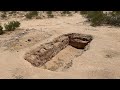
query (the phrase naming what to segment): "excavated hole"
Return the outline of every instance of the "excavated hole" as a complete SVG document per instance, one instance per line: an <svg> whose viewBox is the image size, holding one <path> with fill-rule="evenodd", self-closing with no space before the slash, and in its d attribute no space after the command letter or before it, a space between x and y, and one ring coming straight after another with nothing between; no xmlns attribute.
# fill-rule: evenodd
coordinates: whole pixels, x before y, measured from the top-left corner
<svg viewBox="0 0 120 90"><path fill-rule="evenodd" d="M53 71L66 71L68 68L72 67L73 61L73 59L81 55L86 49L86 47L88 47L90 42L92 41L93 37L90 35L81 34L75 33L68 33L70 34L65 34L60 36L56 38L52 41L41 45L33 50L30 51L26 53L24 58L34 66Z"/></svg>

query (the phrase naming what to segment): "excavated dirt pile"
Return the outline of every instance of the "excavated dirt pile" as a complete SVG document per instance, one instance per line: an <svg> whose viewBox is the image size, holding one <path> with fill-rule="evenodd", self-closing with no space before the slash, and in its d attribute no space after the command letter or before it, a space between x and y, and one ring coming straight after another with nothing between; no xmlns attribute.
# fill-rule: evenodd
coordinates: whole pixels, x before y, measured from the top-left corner
<svg viewBox="0 0 120 90"><path fill-rule="evenodd" d="M75 33L68 33L70 34L65 34L60 36L56 38L52 41L41 45L33 50L30 51L26 53L24 58L33 65L37 67L40 66L38 67L44 66L47 62L52 60L52 58L56 56L60 51L64 49L68 46L71 46L77 49L84 49L88 44L89 43L92 41L93 37L90 35L81 34Z"/></svg>

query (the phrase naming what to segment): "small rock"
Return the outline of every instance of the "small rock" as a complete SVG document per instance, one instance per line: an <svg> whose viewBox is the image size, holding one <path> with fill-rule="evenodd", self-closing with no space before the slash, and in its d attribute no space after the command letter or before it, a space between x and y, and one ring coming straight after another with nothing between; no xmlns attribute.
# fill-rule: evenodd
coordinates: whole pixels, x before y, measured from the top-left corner
<svg viewBox="0 0 120 90"><path fill-rule="evenodd" d="M32 39L28 39L29 43L31 40Z"/></svg>
<svg viewBox="0 0 120 90"><path fill-rule="evenodd" d="M26 31L29 31L29 29L26 29Z"/></svg>
<svg viewBox="0 0 120 90"><path fill-rule="evenodd" d="M22 32L22 34L25 34L25 32Z"/></svg>
<svg viewBox="0 0 120 90"><path fill-rule="evenodd" d="M18 39L20 37L15 37L15 39Z"/></svg>

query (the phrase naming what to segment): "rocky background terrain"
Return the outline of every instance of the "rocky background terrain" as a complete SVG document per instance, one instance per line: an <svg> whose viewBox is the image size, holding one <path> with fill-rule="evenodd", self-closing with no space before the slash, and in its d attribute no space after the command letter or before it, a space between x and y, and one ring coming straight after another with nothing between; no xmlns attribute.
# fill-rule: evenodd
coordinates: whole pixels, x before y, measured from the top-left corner
<svg viewBox="0 0 120 90"><path fill-rule="evenodd" d="M10 31L3 33L5 34L0 35L0 77L1 79L5 78L22 79L40 78L45 79L49 79L53 78L54 79L58 78L62 79L69 78L71 79L76 78L103 78L108 79L115 78L120 78L120 46L120 28L118 27L113 26L109 25L103 26L99 26L95 27L91 26L89 22L86 22L86 18L81 15L80 12L72 12L71 11L72 15L67 14L63 15L61 15L60 11L58 12L53 12L54 14L59 13L53 18L50 13L50 15L43 13L45 16L36 19L36 16L31 19L26 18L24 15L30 11L26 12L22 11L21 12L17 12L16 15L9 16L9 14L5 14L8 16L6 18L2 18L1 17L0 22L3 27L5 22L6 23L10 21L15 20L19 21L21 24L19 28L18 28L14 31ZM64 49L59 52L56 56L51 59L51 62L47 62L45 66L41 67L36 67L24 59L25 54L30 51L43 44L53 40L58 37L64 34L68 34L69 33L89 34L93 36L93 39L90 44L88 50L87 49L84 53L79 49L73 48L72 46L68 46ZM65 69L61 68L56 71L55 70L56 65L62 65L63 63L64 68ZM54 66L54 68L50 67ZM3 14L3 12L0 13ZM11 11L7 12L8 13Z"/></svg>

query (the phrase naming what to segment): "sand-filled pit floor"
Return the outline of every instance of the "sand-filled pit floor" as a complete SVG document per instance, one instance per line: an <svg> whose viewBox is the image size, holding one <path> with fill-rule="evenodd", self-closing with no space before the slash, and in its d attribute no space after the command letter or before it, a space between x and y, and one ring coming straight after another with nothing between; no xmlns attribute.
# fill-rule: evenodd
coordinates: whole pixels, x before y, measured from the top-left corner
<svg viewBox="0 0 120 90"><path fill-rule="evenodd" d="M68 46L64 49L62 50L54 57L43 66L42 67L43 69L47 69L53 71L65 71L69 70L70 66L71 68L74 61L74 59L80 56L81 56L84 51L85 50L79 49L77 49L69 45L70 46Z"/></svg>

